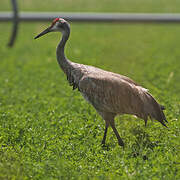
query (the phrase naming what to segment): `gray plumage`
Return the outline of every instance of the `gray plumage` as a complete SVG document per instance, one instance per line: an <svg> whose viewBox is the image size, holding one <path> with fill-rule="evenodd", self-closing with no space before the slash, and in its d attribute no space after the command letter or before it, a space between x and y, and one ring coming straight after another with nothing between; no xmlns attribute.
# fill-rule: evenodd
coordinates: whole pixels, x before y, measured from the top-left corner
<svg viewBox="0 0 180 180"><path fill-rule="evenodd" d="M167 122L166 118L163 112L165 108L159 104L157 102L147 90L139 85L129 78L115 73L106 71L95 67L76 63L72 62L65 57L64 51L65 45L69 37L70 33L70 27L67 21L61 18L56 18L53 22L51 26L37 36L36 35L35 39L49 32L58 31L62 32L62 38L58 46L56 51L58 63L66 75L69 83L74 89L78 89L82 95L96 110L102 117L105 121L105 130L103 139L101 144L105 144L106 136L109 125L111 126L118 140L118 145L125 146L115 126L114 119L116 115L120 114L130 114L135 115L140 118L144 120L146 125L148 117L155 119L163 125L167 127L164 122Z"/></svg>

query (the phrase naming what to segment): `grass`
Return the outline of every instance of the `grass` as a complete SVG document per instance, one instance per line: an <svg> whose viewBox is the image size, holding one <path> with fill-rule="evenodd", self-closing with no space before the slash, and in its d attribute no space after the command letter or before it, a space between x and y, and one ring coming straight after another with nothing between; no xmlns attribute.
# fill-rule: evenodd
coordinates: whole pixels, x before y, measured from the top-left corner
<svg viewBox="0 0 180 180"><path fill-rule="evenodd" d="M169 122L168 125L169 129L164 128L158 123L148 121L148 125L145 129L143 120L137 119L128 115L120 116L116 118L117 129L125 143L125 150L118 146L116 138L111 129L109 129L106 148L100 145L104 129L104 122L90 105L83 99L78 91L73 91L69 86L63 73L58 66L55 55L55 48L60 38L60 34L52 33L36 41L32 38L49 24L42 23L21 24L18 38L14 48L9 49L5 46L9 36L11 24L5 23L0 25L0 39L1 43L0 50L0 172L0 179L169 179L180 179L180 155L179 151L180 145L180 85L179 81L180 77L179 47L180 47L179 25L162 24L158 25L128 24L85 24L71 23L72 33L66 49L67 57L73 61L92 65L121 74L127 75L148 89L160 103L166 106L165 113Z"/></svg>
<svg viewBox="0 0 180 180"><path fill-rule="evenodd" d="M101 1L93 0L75 0L77 1L69 0L61 0L59 3L59 0L44 0L43 2L40 0L30 0L26 1L20 0L22 1L18 1L18 6L21 11L50 11L54 12L55 11L63 12L67 11L74 12L140 12L145 13L143 12L150 13L176 13L180 12L179 5L180 7L180 1L178 0L145 0L147 1L141 0L110 0L112 1L106 0ZM1 1L0 11L11 10L11 5L10 1L5 0L1 0L2 2Z"/></svg>

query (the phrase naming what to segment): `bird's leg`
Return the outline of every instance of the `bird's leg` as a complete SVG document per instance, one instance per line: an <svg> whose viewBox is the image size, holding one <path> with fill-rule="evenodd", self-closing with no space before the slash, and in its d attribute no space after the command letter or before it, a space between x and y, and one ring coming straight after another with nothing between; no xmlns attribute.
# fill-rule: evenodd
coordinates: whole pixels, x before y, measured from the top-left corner
<svg viewBox="0 0 180 180"><path fill-rule="evenodd" d="M144 119L145 123L145 128L147 125L147 118Z"/></svg>
<svg viewBox="0 0 180 180"><path fill-rule="evenodd" d="M115 124L114 119L110 121L110 124L118 140L118 144L121 146L124 146L124 143L121 138L115 126Z"/></svg>
<svg viewBox="0 0 180 180"><path fill-rule="evenodd" d="M105 129L103 138L102 143L104 146L105 144L105 143L107 132L109 126L109 122L107 121L105 121L106 125L105 123Z"/></svg>

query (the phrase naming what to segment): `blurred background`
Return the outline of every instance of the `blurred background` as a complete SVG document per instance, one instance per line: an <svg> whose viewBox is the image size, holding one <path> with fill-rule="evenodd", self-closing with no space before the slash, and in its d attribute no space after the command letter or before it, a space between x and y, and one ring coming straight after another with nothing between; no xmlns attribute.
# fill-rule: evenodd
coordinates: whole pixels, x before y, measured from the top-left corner
<svg viewBox="0 0 180 180"><path fill-rule="evenodd" d="M141 0L134 0L136 1L130 0L111 0L113 1L107 0L102 0L101 2L97 2L96 0L89 1L77 0L76 1L70 0L60 0L62 1L56 0L44 0L43 2L39 1L31 0L28 1L18 0L18 4L21 11L50 11L71 12L131 12L154 13L178 13L179 11L179 4L180 2L177 0L169 1L171 0L161 0L157 1L153 0L149 0L145 1ZM1 11L11 10L10 0L9 1L3 0L1 2L1 8L0 6Z"/></svg>
<svg viewBox="0 0 180 180"><path fill-rule="evenodd" d="M106 69L129 76L144 85L151 88L151 85L157 88L172 94L179 94L180 88L178 81L179 79L179 32L179 23L99 23L95 23L82 22L84 23L73 22L71 25L71 37L67 46L67 57L70 59L80 63L84 63L98 66L102 68ZM51 20L48 22L20 22L17 38L13 49L8 49L6 46L10 38L12 25L11 21L5 22L0 22L0 27L1 33L0 37L1 47L1 67L6 66L12 66L13 62L15 67L19 62L22 66L28 63L35 64L36 68L47 61L57 69L55 61L55 49L58 42L58 34L51 34L37 41L33 40L34 36L50 24ZM74 1L70 0L63 0L59 1L55 0L35 1L36 0L23 1L19 0L17 3L19 12L96 12L100 13L104 12L113 13L178 13L180 10L180 2L175 0L173 2L169 0L158 0L160 1L150 0L146 1L140 0L118 0L89 1L78 0ZM12 11L11 1L1 0L0 12L8 11ZM52 71L48 67L45 71Z"/></svg>

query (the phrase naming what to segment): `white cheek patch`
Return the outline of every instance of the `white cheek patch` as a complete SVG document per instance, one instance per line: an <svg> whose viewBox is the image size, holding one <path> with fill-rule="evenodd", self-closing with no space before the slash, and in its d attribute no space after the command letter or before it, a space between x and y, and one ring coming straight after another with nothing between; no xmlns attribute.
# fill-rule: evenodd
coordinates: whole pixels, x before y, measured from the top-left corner
<svg viewBox="0 0 180 180"><path fill-rule="evenodd" d="M61 23L65 23L66 21L64 19L60 18L59 19Z"/></svg>
<svg viewBox="0 0 180 180"><path fill-rule="evenodd" d="M53 31L57 31L58 29L57 24L59 23L57 22L56 22L51 29Z"/></svg>

